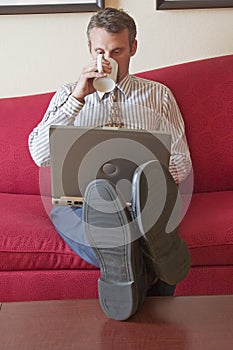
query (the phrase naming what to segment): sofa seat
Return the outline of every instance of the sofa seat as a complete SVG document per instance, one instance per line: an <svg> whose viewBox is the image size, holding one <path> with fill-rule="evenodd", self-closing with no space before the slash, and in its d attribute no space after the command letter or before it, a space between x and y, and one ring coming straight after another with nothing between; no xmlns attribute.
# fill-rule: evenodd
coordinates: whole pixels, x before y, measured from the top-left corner
<svg viewBox="0 0 233 350"><path fill-rule="evenodd" d="M0 232L0 266L1 271L31 270L84 269L93 269L93 266L87 263L76 254L67 246L56 232L50 220L44 203L41 196L35 195L12 194L2 193L0 197L1 223L3 231ZM191 202L187 212L180 225L180 234L187 243L190 249L192 266L213 266L221 264L228 265L233 265L233 229L232 216L233 200L232 191L225 191L221 192L201 193L193 194ZM18 228L23 226L24 229L20 232ZM52 200L48 197L49 202ZM1 232L5 232L3 236Z"/></svg>
<svg viewBox="0 0 233 350"><path fill-rule="evenodd" d="M233 214L233 191L221 191L223 192L200 193L193 193L190 205L186 214L180 225L179 233L187 243L189 247L191 255L192 266L208 266L229 265L233 265L233 222L232 218Z"/></svg>
<svg viewBox="0 0 233 350"><path fill-rule="evenodd" d="M37 195L31 195L0 193L0 200L1 221L0 240L0 271L39 270L44 270L85 269L93 269L93 266L84 261L67 246L56 232L45 209L46 207L42 201L41 196ZM48 198L49 202L52 199Z"/></svg>

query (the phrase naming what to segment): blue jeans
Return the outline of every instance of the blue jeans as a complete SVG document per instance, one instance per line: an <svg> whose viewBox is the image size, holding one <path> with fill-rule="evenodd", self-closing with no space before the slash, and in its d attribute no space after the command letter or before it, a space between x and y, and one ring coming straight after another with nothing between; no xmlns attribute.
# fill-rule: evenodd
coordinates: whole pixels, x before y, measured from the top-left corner
<svg viewBox="0 0 233 350"><path fill-rule="evenodd" d="M77 208L58 206L54 206L50 214L51 219L55 228L58 233L71 249L84 260L93 265L99 268L99 263L93 250L85 238L85 234L83 225L82 220L82 208Z"/></svg>

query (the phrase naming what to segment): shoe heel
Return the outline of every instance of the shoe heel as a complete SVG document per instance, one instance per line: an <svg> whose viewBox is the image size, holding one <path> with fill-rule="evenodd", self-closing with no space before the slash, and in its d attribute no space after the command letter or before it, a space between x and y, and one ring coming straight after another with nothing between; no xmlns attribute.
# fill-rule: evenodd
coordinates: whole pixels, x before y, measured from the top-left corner
<svg viewBox="0 0 233 350"><path fill-rule="evenodd" d="M127 319L136 312L138 306L138 302L136 297L137 293L135 292L136 286L135 282L131 282L121 283L116 284L98 279L98 286L99 298L101 306L105 314L112 319L122 321Z"/></svg>

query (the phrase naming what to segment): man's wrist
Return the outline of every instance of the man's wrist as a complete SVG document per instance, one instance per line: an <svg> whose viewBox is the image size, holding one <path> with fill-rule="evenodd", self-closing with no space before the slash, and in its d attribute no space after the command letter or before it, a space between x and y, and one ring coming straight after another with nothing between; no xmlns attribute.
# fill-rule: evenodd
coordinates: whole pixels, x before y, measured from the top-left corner
<svg viewBox="0 0 233 350"><path fill-rule="evenodd" d="M81 97L75 96L72 92L71 96L75 98L80 104L84 105L85 103L85 102L84 98L79 98Z"/></svg>

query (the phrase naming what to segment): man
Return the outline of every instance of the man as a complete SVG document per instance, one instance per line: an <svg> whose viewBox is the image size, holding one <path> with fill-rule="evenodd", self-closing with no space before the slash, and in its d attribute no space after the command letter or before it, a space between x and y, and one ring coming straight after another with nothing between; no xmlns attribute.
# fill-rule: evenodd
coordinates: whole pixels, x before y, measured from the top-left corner
<svg viewBox="0 0 233 350"><path fill-rule="evenodd" d="M99 94L93 86L93 78L104 77L112 71L107 57L113 58L118 64L117 88L114 94L116 99L123 104L141 105L144 110L153 110L153 117L148 120L146 114L140 113L130 127L161 130L172 134L172 145L169 172L154 160L139 167L139 175L134 179L132 203L130 210L112 183L105 180L97 180L87 185L82 209L55 207L51 213L51 219L59 234L71 247L79 255L88 262L100 267L101 275L98 285L100 303L104 312L111 318L118 320L125 320L135 313L147 295L173 295L175 285L187 275L190 265L190 257L185 243L179 238L176 224L167 234L167 224L172 216L177 216L178 189L176 185L186 177L191 168L191 161L185 136L183 120L175 100L170 90L161 84L137 78L129 74L129 65L131 57L135 55L137 47L135 22L125 11L111 8L105 8L92 17L87 28L88 44L92 59L90 64L84 67L77 82L62 86L53 97L43 119L29 136L29 146L32 157L39 166L50 165L49 134L49 127L53 124L89 126L106 124L105 116L100 113L93 114L95 110L100 111L102 106L108 105L112 94ZM97 71L97 54L103 54L103 74ZM163 197L164 209L159 207ZM155 217L151 225L146 224ZM142 210L145 202L149 204Z"/></svg>

